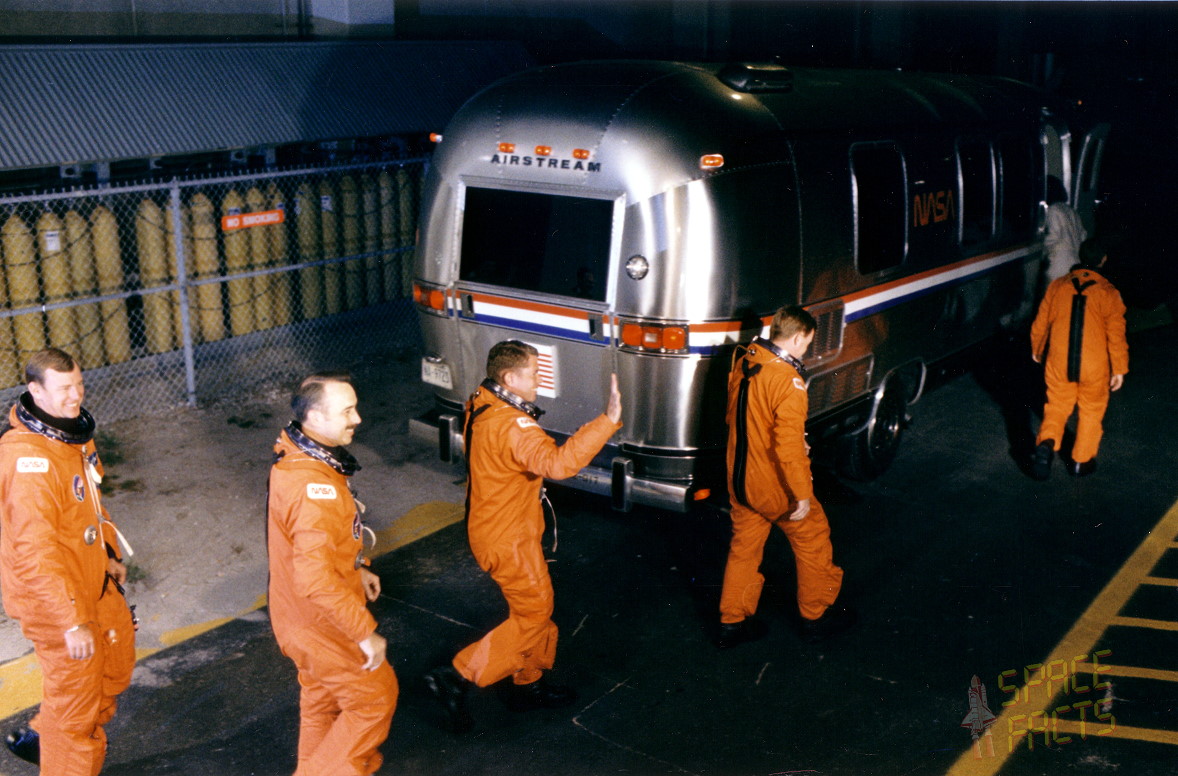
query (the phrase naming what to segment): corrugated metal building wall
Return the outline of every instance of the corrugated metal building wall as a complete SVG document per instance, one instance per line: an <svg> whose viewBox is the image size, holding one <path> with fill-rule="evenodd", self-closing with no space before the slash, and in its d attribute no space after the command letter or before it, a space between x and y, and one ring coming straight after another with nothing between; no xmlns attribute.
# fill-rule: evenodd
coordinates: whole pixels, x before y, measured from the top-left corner
<svg viewBox="0 0 1178 776"><path fill-rule="evenodd" d="M439 130L464 100L494 79L529 66L530 60L522 47L510 42L345 42L134 45L0 46L0 171L194 153L336 139L407 134Z"/></svg>

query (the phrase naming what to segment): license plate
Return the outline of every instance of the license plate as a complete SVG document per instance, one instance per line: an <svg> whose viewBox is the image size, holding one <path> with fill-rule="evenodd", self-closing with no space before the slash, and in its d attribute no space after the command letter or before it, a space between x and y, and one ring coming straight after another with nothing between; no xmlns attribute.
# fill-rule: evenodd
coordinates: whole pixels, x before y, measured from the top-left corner
<svg viewBox="0 0 1178 776"><path fill-rule="evenodd" d="M452 389L453 387L450 368L447 364L423 359L422 364L422 371L421 375L423 382L446 389Z"/></svg>

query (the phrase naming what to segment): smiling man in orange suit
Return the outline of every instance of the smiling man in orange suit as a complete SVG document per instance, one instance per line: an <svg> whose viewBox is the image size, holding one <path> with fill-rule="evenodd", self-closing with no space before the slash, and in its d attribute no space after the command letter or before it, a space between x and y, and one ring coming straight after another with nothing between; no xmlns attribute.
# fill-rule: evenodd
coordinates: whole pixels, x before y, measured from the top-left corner
<svg viewBox="0 0 1178 776"><path fill-rule="evenodd" d="M347 375L322 373L305 378L291 397L294 417L275 443L269 487L268 545L270 574L269 603L272 626L281 650L297 665L300 688L300 728L295 776L367 776L379 770L383 760L378 748L387 737L400 689L386 655L386 640L377 633L377 624L365 605L380 595L380 579L368 569L363 549L362 507L352 493L349 479L360 467L347 449L361 420L357 410L357 396Z"/></svg>
<svg viewBox="0 0 1178 776"><path fill-rule="evenodd" d="M535 404L540 383L538 353L534 346L514 340L497 343L488 353L487 376L468 402L465 429L469 471L467 509L469 544L478 563L498 584L509 607L509 617L480 640L460 651L451 664L432 670L426 677L427 685L443 706L453 732L466 732L473 724L464 698L470 685L485 687L504 680L502 699L512 711L565 707L576 700L575 690L549 682L543 673L553 667L558 633L551 619L554 605L553 589L541 544L544 522L541 498L544 478L561 479L574 475L588 463L621 426L621 397L614 374L605 412L582 427L560 446L536 423L542 412Z"/></svg>
<svg viewBox="0 0 1178 776"><path fill-rule="evenodd" d="M54 776L96 776L102 768L107 748L103 726L115 716L118 695L129 686L134 662L135 621L122 592L128 574L118 547L121 537L100 500L99 487L104 471L94 443L95 421L82 405L85 393L81 368L70 355L53 347L34 354L26 366L27 390L9 412L10 429L0 437L0 581L5 609L32 643L42 671L43 700L39 712L28 725L7 735L8 749L23 759L40 764L42 773Z"/></svg>

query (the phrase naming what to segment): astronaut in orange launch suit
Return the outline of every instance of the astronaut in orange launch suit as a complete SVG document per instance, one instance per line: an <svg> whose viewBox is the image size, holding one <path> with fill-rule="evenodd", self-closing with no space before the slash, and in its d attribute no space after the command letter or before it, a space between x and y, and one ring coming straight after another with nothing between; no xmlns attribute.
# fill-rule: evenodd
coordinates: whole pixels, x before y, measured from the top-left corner
<svg viewBox="0 0 1178 776"><path fill-rule="evenodd" d="M1081 263L1049 286L1032 325L1031 334L1032 356L1036 362L1042 362L1046 353L1045 373L1047 398L1030 472L1035 479L1044 480L1049 476L1053 453L1059 450L1065 426L1074 409L1079 409L1069 471L1074 476L1085 476L1095 470L1098 447L1103 434L1102 422L1112 390L1119 390L1128 371L1128 348L1126 340L1125 306L1118 291L1103 275L1101 270L1107 261L1107 253L1098 240L1088 239L1081 246Z"/></svg>
<svg viewBox="0 0 1178 776"><path fill-rule="evenodd" d="M366 568L360 508L348 480L360 467L346 449L360 420L355 392L347 375L325 373L306 377L292 398L293 420L276 441L269 485L268 545L270 577L269 604L271 623L280 648L297 665L300 688L300 725L296 776L367 776L378 771L383 761L377 748L386 740L400 689L386 655L386 640L377 633L377 623L365 606L380 595L380 579Z"/></svg>
<svg viewBox="0 0 1178 776"><path fill-rule="evenodd" d="M135 657L135 621L121 590L127 574L118 543L122 539L101 502L98 487L104 473L94 442L95 420L83 407L84 387L80 366L69 354L54 348L35 353L26 367L27 390L9 412L10 429L0 437L0 585L5 609L32 643L42 674L43 698L39 712L26 727L10 733L7 744L16 755L40 765L42 773L58 776L96 776L102 767L107 749L103 726L115 715L118 695L129 686Z"/></svg>
<svg viewBox="0 0 1178 776"><path fill-rule="evenodd" d="M727 454L733 532L721 591L719 648L728 648L763 637L768 628L754 617L765 579L760 572L764 546L774 525L785 533L795 554L801 635L807 642L819 642L855 624L855 612L835 603L842 585L843 570L834 564L829 525L824 510L813 494L809 457L804 428L808 412L808 398L801 359L814 338L816 320L801 307L791 306L778 309L771 322L769 339L755 338L730 372L727 411L729 430Z"/></svg>
<svg viewBox="0 0 1178 776"><path fill-rule="evenodd" d="M545 526L541 497L544 478L557 479L571 477L587 464L621 426L621 398L614 375L606 411L580 428L560 446L536 423L542 411L534 405L540 383L538 355L534 346L508 340L492 347L488 356L487 377L469 400L466 418L466 448L470 471L467 504L469 543L477 562L498 584L508 604L509 618L479 640L459 652L450 665L430 671L426 678L430 688L446 708L452 730L463 732L472 725L463 696L470 683L482 688L508 678L502 699L515 711L565 706L575 700L574 690L547 682L543 673L554 665L558 629L551 619L554 603L553 589L540 542Z"/></svg>

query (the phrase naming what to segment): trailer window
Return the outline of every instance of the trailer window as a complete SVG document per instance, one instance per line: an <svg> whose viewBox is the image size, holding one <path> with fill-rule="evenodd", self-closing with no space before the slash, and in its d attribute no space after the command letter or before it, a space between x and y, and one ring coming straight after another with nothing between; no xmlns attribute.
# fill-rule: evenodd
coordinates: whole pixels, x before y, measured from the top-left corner
<svg viewBox="0 0 1178 776"><path fill-rule="evenodd" d="M903 263L906 247L906 191L903 160L898 149L890 145L866 145L852 147L851 158L856 227L855 236L856 263L860 273L871 274Z"/></svg>
<svg viewBox="0 0 1178 776"><path fill-rule="evenodd" d="M551 294L605 301L614 201L472 187L467 187L466 192L459 277L463 280Z"/></svg>
<svg viewBox="0 0 1178 776"><path fill-rule="evenodd" d="M961 191L961 240L963 244L972 244L986 241L992 237L994 228L994 172L991 145L985 140L962 140L957 143Z"/></svg>
<svg viewBox="0 0 1178 776"><path fill-rule="evenodd" d="M1008 134L1000 136L998 143L1001 163L1001 179L1003 228L1007 233L1021 234L1030 230L1034 209L1039 198L1034 194L1033 177L1032 143L1029 137Z"/></svg>

